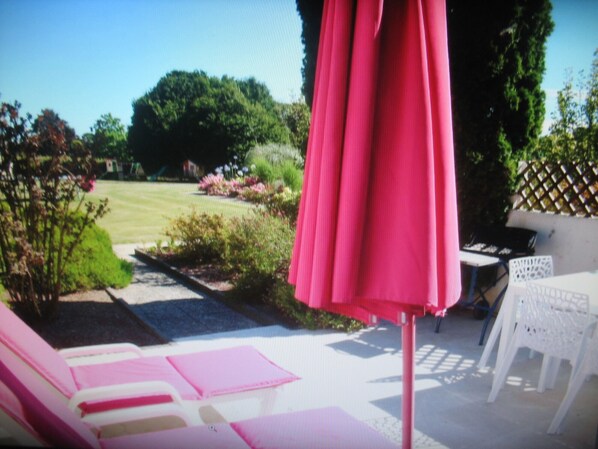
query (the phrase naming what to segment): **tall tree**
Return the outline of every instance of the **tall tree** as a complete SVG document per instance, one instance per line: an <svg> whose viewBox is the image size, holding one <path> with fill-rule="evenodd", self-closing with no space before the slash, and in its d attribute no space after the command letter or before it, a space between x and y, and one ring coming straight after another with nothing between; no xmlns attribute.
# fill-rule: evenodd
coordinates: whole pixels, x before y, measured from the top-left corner
<svg viewBox="0 0 598 449"><path fill-rule="evenodd" d="M253 77L251 77L246 79L237 81L236 82L244 96L252 103L262 105L266 110L271 111L275 108L275 102L268 89L264 83L258 81Z"/></svg>
<svg viewBox="0 0 598 449"><path fill-rule="evenodd" d="M544 96L541 86L545 65L545 43L554 26L551 17L551 5L549 0L493 0L486 2L470 0L448 0L448 32L457 174L458 197L462 237L466 237L477 225L505 223L510 205L510 197L515 187L517 163L531 153L536 145L545 115Z"/></svg>
<svg viewBox="0 0 598 449"><path fill-rule="evenodd" d="M56 130L60 130L61 136L68 149L77 138L75 130L68 125L56 112L51 109L43 109L39 115L34 120L31 126L32 131L38 136L40 148L40 154L47 155L53 153L54 137Z"/></svg>
<svg viewBox="0 0 598 449"><path fill-rule="evenodd" d="M290 132L290 142L292 146L300 150L302 155L305 157L307 149L310 122L311 118L311 112L304 99L300 97L300 99L289 104L279 104L279 113Z"/></svg>
<svg viewBox="0 0 598 449"><path fill-rule="evenodd" d="M134 111L128 141L135 157L149 173L165 166L177 167L188 158L199 164L207 171L230 160L235 155L244 157L245 152L255 145L270 142L288 143L289 131L273 108L273 100L265 85L252 78L242 81L227 77L210 77L204 72L187 72L175 71L164 76L153 89L133 104Z"/></svg>
<svg viewBox="0 0 598 449"><path fill-rule="evenodd" d="M319 41L321 23L323 11L323 0L296 0L297 10L302 20L302 41L304 48L304 55L302 67L302 73L303 79L302 92L305 98L307 105L311 108L313 100L315 73Z"/></svg>
<svg viewBox="0 0 598 449"><path fill-rule="evenodd" d="M84 137L94 157L109 158L115 158L121 161L131 161L132 157L127 144L127 134L126 129L119 118L114 117L110 113L101 115L91 128L91 133Z"/></svg>
<svg viewBox="0 0 598 449"><path fill-rule="evenodd" d="M552 117L553 121L550 127L549 135L542 138L539 150L539 156L555 161L568 162L575 162L598 161L598 50L595 52L590 74L586 76L582 71L578 80L577 88L574 88L574 78L570 73L562 90L557 93L558 107Z"/></svg>

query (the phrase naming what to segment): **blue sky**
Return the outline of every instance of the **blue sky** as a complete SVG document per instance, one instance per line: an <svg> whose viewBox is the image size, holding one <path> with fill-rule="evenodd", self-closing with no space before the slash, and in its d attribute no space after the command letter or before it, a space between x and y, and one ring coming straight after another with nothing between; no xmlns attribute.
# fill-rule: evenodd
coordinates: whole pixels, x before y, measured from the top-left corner
<svg viewBox="0 0 598 449"><path fill-rule="evenodd" d="M100 115L109 112L129 125L132 112L131 103L156 85L160 78L172 70L204 70L210 75L221 76L225 74L238 78L253 76L267 85L276 100L288 102L301 95L301 67L303 52L301 41L301 23L293 0L210 0L0 0L0 92L2 101L18 101L23 104L22 111L38 114L44 106L53 109L80 134L86 133Z"/></svg>
<svg viewBox="0 0 598 449"><path fill-rule="evenodd" d="M576 80L579 79L579 71L583 70L586 75L590 74L594 51L598 49L598 0L553 0L553 19L555 26L553 31L547 42L546 61L547 70L545 74L542 86L547 96L547 114L545 124L545 132L551 120L551 113L556 107L556 99L557 91L563 88L569 70Z"/></svg>
<svg viewBox="0 0 598 449"><path fill-rule="evenodd" d="M303 55L301 40L301 23L293 0L0 0L0 100L23 103L22 111L37 114L44 108L52 108L80 134L84 134L103 113L111 113L128 125L132 114L131 102L152 88L170 70L204 70L210 75L221 76L225 74L239 78L252 76L266 83L276 100L288 102L299 97L301 92L301 63ZM559 0L553 2L556 27L547 45L547 71L543 85L548 95L548 106L553 108L556 91L563 87L567 67L575 74L582 69L589 73L594 50L598 47L598 0Z"/></svg>

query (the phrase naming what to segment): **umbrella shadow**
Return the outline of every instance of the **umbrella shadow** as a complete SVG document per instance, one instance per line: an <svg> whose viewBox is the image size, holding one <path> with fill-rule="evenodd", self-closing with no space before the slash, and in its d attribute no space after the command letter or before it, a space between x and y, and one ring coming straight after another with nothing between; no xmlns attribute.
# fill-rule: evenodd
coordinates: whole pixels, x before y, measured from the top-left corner
<svg viewBox="0 0 598 449"><path fill-rule="evenodd" d="M329 344L327 346L337 351L362 358L367 359L387 354L395 354L401 352L401 333L400 328L390 323L384 322L376 326L364 329L351 335L347 339Z"/></svg>
<svg viewBox="0 0 598 449"><path fill-rule="evenodd" d="M546 429L564 395L570 368L560 370L555 389L540 394L536 392L541 366L541 356L530 360L527 351L519 352L510 370L506 385L501 391L496 402L489 404L487 400L492 385L493 375L492 370L479 370L471 357L465 357L453 351L447 353L443 347L426 345L418 350L415 379L415 436L418 440L423 434L428 442L435 442L437 447L512 447L517 438L512 435L520 434L521 438L538 438L537 442L530 446L528 441L522 441L520 447L561 447L564 441L572 436L558 437L545 435ZM399 430L402 404L401 385L404 377L399 374L369 380L374 384L396 384L389 390L389 395L370 401L371 404L387 413ZM583 441L584 435L575 436Z"/></svg>

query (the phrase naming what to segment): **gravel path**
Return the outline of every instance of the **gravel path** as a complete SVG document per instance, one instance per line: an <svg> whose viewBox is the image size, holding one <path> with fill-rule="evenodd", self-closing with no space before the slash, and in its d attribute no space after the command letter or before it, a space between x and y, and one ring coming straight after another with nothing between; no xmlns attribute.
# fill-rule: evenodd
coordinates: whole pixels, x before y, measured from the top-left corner
<svg viewBox="0 0 598 449"><path fill-rule="evenodd" d="M132 282L128 287L118 290L109 289L110 295L119 299L138 317L166 341L175 341L206 334L259 327L258 323L228 307L220 301L206 294L190 289L170 276L151 266L127 254L128 259L134 264L134 277Z"/></svg>

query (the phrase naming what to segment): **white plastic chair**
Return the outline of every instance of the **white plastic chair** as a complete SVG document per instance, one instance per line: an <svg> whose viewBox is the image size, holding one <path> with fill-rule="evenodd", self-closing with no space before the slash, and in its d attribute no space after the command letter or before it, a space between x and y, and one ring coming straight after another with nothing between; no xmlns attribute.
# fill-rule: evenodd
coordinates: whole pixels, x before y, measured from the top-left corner
<svg viewBox="0 0 598 449"><path fill-rule="evenodd" d="M598 375L598 339L597 322L595 321L587 326L575 362L575 368L571 376L566 393L549 427L547 432L553 434L562 432L562 427L563 421L569 409L584 383L587 377L591 375Z"/></svg>
<svg viewBox="0 0 598 449"><path fill-rule="evenodd" d="M525 347L544 354L540 378L538 384L537 392L542 392L545 388L550 365L555 360L565 359L574 363L584 330L589 322L589 299L588 295L532 283L527 283L522 307L521 316L512 339L511 339L503 362L497 371L488 402L494 402L500 389L504 383L508 372L519 348Z"/></svg>
<svg viewBox="0 0 598 449"><path fill-rule="evenodd" d="M532 256L513 259L509 261L509 284L516 283L522 283L553 276L553 259L549 254L544 256ZM506 297L495 321L481 357L477 367L481 369L486 368L490 354L496 343L501 332L503 332L503 325L504 315L508 309L507 301L517 301L516 308L520 309L520 302L519 298L510 298L513 289L507 289ZM497 363L496 369L499 368Z"/></svg>

